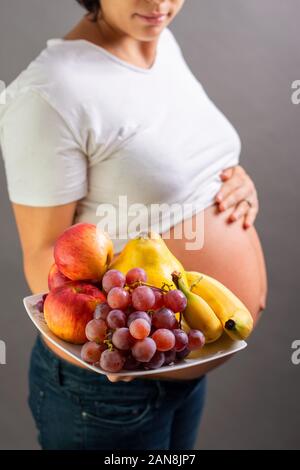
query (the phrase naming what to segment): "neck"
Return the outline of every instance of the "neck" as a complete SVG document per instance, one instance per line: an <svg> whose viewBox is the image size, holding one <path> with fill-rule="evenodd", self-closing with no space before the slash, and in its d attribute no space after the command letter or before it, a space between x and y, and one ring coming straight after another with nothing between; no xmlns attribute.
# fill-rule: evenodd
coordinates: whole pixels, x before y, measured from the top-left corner
<svg viewBox="0 0 300 470"><path fill-rule="evenodd" d="M121 59L139 67L150 68L155 61L158 38L152 41L140 41L128 35L121 31L117 30L107 23L104 19L99 16L97 21L91 21L91 15L85 15L77 25L68 33L63 38L69 40L84 39L104 48Z"/></svg>
<svg viewBox="0 0 300 470"><path fill-rule="evenodd" d="M100 16L94 24L97 31L95 33L98 37L98 43L109 51L116 55L120 58L141 67L151 67L155 60L157 48L158 37L151 41L141 41L136 39L121 31L116 29L109 24Z"/></svg>

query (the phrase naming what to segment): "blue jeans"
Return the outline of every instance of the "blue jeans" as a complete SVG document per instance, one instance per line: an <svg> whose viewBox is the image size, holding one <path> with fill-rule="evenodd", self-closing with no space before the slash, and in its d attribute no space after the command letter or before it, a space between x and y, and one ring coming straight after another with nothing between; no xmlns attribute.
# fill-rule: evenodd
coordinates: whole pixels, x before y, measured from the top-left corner
<svg viewBox="0 0 300 470"><path fill-rule="evenodd" d="M61 359L50 350L38 336L32 352L29 376L30 389L29 403L39 434L38 438L42 449L55 449L70 450L74 449L95 450L186 450L194 448L204 403L205 387L205 376L192 380L180 381L136 379L129 383L123 382L111 383L106 376L73 365Z"/></svg>

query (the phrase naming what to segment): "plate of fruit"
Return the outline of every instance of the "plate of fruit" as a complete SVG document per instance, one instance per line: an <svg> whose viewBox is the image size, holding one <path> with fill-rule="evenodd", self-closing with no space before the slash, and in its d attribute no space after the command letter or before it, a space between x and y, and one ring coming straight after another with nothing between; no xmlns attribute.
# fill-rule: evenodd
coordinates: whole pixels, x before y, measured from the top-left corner
<svg viewBox="0 0 300 470"><path fill-rule="evenodd" d="M114 259L113 244L107 233L92 224L78 223L67 229L57 240L54 247L54 263L49 272L48 281L49 292L24 297L23 302L29 317L43 336L65 353L87 367L99 373L133 376L142 376L167 372L194 366L236 353L247 346L246 340L253 328L252 316L244 304L225 286L217 280L203 273L185 270L181 263L171 252L160 235L154 231L144 232L127 242L122 251Z"/></svg>

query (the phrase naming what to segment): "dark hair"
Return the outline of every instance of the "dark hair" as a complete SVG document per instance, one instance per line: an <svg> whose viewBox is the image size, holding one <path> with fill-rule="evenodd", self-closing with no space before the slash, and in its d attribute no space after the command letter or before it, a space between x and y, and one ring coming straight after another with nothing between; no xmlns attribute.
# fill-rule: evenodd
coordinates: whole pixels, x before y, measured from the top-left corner
<svg viewBox="0 0 300 470"><path fill-rule="evenodd" d="M100 10L100 1L98 0L76 0L79 4L91 13L93 13L93 19L96 20L97 18L97 16Z"/></svg>

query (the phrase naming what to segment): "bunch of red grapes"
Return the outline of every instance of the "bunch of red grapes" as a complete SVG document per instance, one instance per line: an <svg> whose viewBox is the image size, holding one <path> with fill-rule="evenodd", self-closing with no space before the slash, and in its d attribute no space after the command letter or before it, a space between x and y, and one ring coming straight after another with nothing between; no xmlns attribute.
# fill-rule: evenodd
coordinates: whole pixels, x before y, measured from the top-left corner
<svg viewBox="0 0 300 470"><path fill-rule="evenodd" d="M81 352L82 359L88 363L98 365L107 372L118 372L122 370L142 370L157 369L163 366L171 364L183 359L193 350L203 348L205 341L202 331L191 329L187 334L181 327L174 313L183 312L187 304L187 300L184 294L178 289L173 290L151 286L147 282L146 272L140 268L133 268L127 272L126 276L118 270L112 269L106 272L102 280L102 288L107 294L106 301L96 306L93 319L86 325L86 336L89 341L83 345Z"/></svg>

